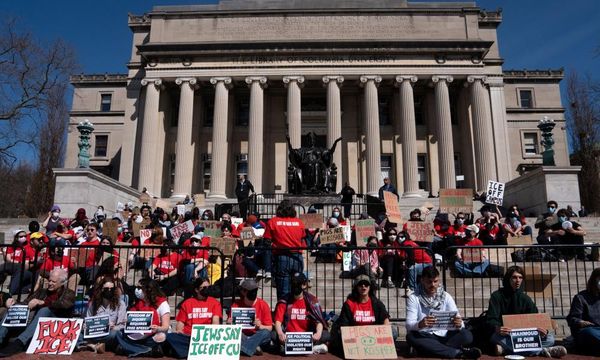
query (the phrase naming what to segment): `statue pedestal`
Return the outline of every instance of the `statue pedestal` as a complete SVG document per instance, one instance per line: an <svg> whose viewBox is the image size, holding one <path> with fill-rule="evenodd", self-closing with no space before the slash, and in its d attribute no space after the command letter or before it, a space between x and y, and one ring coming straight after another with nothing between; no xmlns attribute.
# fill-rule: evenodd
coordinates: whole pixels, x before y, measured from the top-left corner
<svg viewBox="0 0 600 360"><path fill-rule="evenodd" d="M307 210L310 205L315 204L339 204L341 201L341 196L333 194L331 195L304 195L284 194L284 199L292 202L292 203L301 205Z"/></svg>

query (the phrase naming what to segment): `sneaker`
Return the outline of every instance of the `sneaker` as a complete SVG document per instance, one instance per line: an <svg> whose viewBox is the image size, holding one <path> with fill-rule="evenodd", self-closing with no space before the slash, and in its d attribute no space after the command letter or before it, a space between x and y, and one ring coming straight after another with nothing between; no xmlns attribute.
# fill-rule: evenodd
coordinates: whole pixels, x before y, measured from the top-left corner
<svg viewBox="0 0 600 360"><path fill-rule="evenodd" d="M543 349L541 355L545 357L560 358L567 355L567 349L563 346L551 346L553 347L548 347Z"/></svg>
<svg viewBox="0 0 600 360"><path fill-rule="evenodd" d="M496 356L500 356L502 355L504 351L502 347L502 346L497 344L495 347L494 355Z"/></svg>
<svg viewBox="0 0 600 360"><path fill-rule="evenodd" d="M105 352L105 343L98 343L96 346L96 352L99 354L104 354Z"/></svg>
<svg viewBox="0 0 600 360"><path fill-rule="evenodd" d="M475 347L471 348L463 348L461 356L462 359L478 359L480 358L482 354L481 350Z"/></svg>
<svg viewBox="0 0 600 360"><path fill-rule="evenodd" d="M257 346L256 351L255 349L255 354L253 355L259 355L257 356L263 355L263 352L260 346Z"/></svg>
<svg viewBox="0 0 600 360"><path fill-rule="evenodd" d="M326 354L328 351L327 345L325 344L321 344L319 345L314 345L313 348L313 353L316 354Z"/></svg>
<svg viewBox="0 0 600 360"><path fill-rule="evenodd" d="M272 276L271 272L265 272L265 278L267 279L271 279L272 277Z"/></svg>
<svg viewBox="0 0 600 360"><path fill-rule="evenodd" d="M256 279L259 280L265 277L265 273L264 270L259 270L256 275Z"/></svg>

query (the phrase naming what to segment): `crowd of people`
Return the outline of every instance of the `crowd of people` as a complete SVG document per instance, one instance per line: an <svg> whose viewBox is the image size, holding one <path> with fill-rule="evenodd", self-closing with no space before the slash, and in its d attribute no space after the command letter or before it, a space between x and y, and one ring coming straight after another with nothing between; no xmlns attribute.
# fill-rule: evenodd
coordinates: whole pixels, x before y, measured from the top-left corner
<svg viewBox="0 0 600 360"><path fill-rule="evenodd" d="M392 223L385 215L375 219L373 233L363 246L357 239L354 226L350 227L352 239L334 244L320 244L320 228L306 228L290 201L282 200L274 217L265 222L247 208L241 224L237 225L232 220L242 214L223 214L219 217L221 237L235 244L237 255L225 262L211 248L211 237L206 235L203 222L216 220L212 211L194 207L184 213L149 207L148 203L138 207L127 204L111 218L119 223L116 239L102 233L103 223L109 218L101 206L90 219L82 208L68 221L62 218L60 206L53 206L43 223L31 222L28 231L18 230L11 246L7 247L0 273L2 284L10 274L8 290L2 297L3 312L17 304L16 297L29 294L21 304L31 308L30 322L23 328L0 327L0 357L10 356L25 350L41 317L70 317L75 314L76 288L83 285L88 295L87 308L78 315L85 317L108 315L110 320L110 334L91 342L80 337L77 348L101 353L109 349L120 355L186 358L193 325L231 323L230 308L243 307L256 309L254 327L242 331L241 354L252 356L264 352L281 353L288 332L312 332L315 353L334 352L343 357L340 327L391 324L385 304L375 296L379 288L405 288L407 342L418 355L451 358L478 358L482 351L473 345L473 334L466 325L451 295L442 288L436 262L438 253L446 258L448 249L458 245L453 266L457 273L466 276L483 276L491 265L484 248L476 260L465 261L470 247L505 244L508 237L532 235L532 229L516 204L503 216L496 207L484 206L476 219L473 214L457 213L450 224L449 214L437 213L433 222L433 242L414 242L407 225ZM496 355L511 354L510 329L502 325L502 315L537 313L535 303L523 292L524 270L515 265L504 272L503 287L492 294L484 325ZM310 280L305 271L306 251L321 261L340 262L342 252L351 252L351 266L341 277L353 278L352 289L338 315L331 318L325 315L318 299L310 290ZM568 320L577 345L600 341L600 269L595 269L586 290L575 297ZM539 244L582 244L585 232L566 209L558 209L557 202L549 201L548 211L535 222ZM151 329L145 334L124 334L127 311L148 311L153 313ZM560 357L567 353L564 347L554 345L552 330L539 328L544 350L530 354ZM345 204L343 210L336 206L324 224L328 229L349 225ZM276 289L277 302L273 309L258 296L262 280L263 285L272 280ZM436 328L435 311L454 312L451 331ZM174 239L169 228L192 221L193 230ZM135 224L142 224L151 234L143 241L133 231ZM227 286L234 298L230 307L220 303L220 294L226 293ZM249 244L241 240L241 231L252 228L254 240ZM242 181L239 198L246 199L253 186ZM407 221L424 221L422 211L414 208ZM563 258L586 257L578 251L561 250ZM127 272L136 270L142 274L133 284ZM168 300L175 294L183 294L183 301L174 304ZM125 257L115 246L128 245ZM74 255L85 249L85 256ZM366 212L359 217L368 220ZM399 334L394 327L394 339Z"/></svg>

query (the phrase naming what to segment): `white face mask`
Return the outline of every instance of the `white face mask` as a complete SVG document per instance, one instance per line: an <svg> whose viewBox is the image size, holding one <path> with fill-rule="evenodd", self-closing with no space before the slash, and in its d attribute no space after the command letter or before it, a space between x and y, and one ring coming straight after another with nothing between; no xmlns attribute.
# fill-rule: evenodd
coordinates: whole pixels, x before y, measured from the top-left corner
<svg viewBox="0 0 600 360"><path fill-rule="evenodd" d="M136 298L140 299L140 300L144 299L144 294L142 289L136 288L135 290L135 294Z"/></svg>
<svg viewBox="0 0 600 360"><path fill-rule="evenodd" d="M339 217L340 213L341 212L333 212L333 217L337 217L335 218Z"/></svg>
<svg viewBox="0 0 600 360"><path fill-rule="evenodd" d="M26 236L21 236L23 237L18 237L18 242L22 244L26 242L27 239Z"/></svg>
<svg viewBox="0 0 600 360"><path fill-rule="evenodd" d="M597 286L600 291L600 279L597 283Z"/></svg>
<svg viewBox="0 0 600 360"><path fill-rule="evenodd" d="M52 215L52 217L57 218L58 218L60 213L58 212L53 212Z"/></svg>

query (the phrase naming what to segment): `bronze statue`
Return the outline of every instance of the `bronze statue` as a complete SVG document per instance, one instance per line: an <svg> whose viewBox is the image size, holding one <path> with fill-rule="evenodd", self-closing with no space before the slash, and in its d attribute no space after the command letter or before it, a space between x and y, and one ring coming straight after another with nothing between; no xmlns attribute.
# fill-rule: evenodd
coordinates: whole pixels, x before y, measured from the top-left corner
<svg viewBox="0 0 600 360"><path fill-rule="evenodd" d="M288 142L289 152L288 181L288 191L292 194L324 194L336 192L337 172L337 168L333 161L333 155L338 142L342 140L341 137L336 140L330 149L316 146L316 134L312 132L308 134L309 138L309 146L296 149L292 147L289 136L285 136Z"/></svg>

